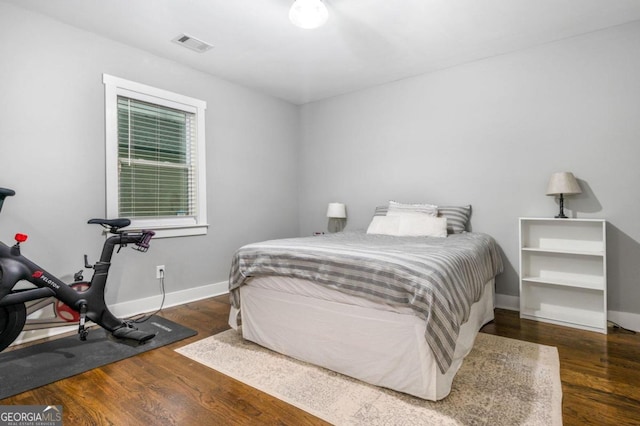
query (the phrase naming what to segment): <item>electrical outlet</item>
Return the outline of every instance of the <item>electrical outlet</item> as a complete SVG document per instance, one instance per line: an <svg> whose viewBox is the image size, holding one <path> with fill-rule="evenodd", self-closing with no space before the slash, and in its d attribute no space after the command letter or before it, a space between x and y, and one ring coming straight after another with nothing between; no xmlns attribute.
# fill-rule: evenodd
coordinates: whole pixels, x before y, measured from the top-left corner
<svg viewBox="0 0 640 426"><path fill-rule="evenodd" d="M157 265L156 268L156 278L159 279L164 278L164 276L166 272L165 265Z"/></svg>

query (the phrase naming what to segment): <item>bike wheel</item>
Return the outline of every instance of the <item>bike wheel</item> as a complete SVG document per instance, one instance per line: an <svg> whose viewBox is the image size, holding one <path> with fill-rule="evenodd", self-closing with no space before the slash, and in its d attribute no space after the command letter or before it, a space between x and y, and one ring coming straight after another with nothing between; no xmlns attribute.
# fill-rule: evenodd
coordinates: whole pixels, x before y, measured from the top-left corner
<svg viewBox="0 0 640 426"><path fill-rule="evenodd" d="M4 306L0 307L0 351L4 350L7 347L18 337L24 327L27 315L24 303L20 303L12 305Z"/></svg>

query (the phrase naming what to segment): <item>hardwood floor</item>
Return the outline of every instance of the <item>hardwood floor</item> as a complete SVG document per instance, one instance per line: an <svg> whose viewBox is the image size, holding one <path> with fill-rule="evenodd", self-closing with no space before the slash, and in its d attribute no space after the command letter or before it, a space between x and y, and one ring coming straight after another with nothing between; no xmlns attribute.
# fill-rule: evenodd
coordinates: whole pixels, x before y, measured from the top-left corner
<svg viewBox="0 0 640 426"><path fill-rule="evenodd" d="M64 425L174 425L256 425L321 425L328 424L305 412L177 354L174 349L225 330L229 308L228 296L221 296L164 310L162 316L198 331L197 336L30 391L0 401L0 405L63 405ZM605 335L519 319L517 312L496 310L496 320L483 328L482 332L559 347L563 393L563 419L565 425L640 425L640 337L616 329Z"/></svg>
<svg viewBox="0 0 640 426"><path fill-rule="evenodd" d="M623 330L610 328L607 335L533 321L520 319L517 311L496 310L496 320L482 328L483 332L557 347L559 353L563 394L563 425L640 425L640 335L627 332Z"/></svg>

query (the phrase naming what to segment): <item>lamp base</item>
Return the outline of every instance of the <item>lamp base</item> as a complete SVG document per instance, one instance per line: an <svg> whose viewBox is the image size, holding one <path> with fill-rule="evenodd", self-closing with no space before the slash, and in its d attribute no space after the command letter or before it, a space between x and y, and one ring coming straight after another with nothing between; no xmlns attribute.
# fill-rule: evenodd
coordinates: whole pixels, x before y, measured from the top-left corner
<svg viewBox="0 0 640 426"><path fill-rule="evenodd" d="M556 218L560 218L564 219L568 218L564 213L564 198L562 193L560 194L559 205L560 207L559 214L554 217Z"/></svg>
<svg viewBox="0 0 640 426"><path fill-rule="evenodd" d="M346 219L342 218L329 218L328 229L330 233L342 232L344 230Z"/></svg>

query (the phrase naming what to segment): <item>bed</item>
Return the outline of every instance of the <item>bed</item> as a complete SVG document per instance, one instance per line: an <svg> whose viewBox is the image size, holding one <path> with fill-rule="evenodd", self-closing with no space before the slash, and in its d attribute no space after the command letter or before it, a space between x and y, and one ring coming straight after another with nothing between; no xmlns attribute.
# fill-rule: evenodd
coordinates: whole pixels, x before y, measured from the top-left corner
<svg viewBox="0 0 640 426"><path fill-rule="evenodd" d="M493 318L494 279L502 270L502 261L495 240L486 234L451 230L452 219L444 236L421 235L432 225L422 227L418 235L399 234L396 218L384 223L393 224L391 232L385 232L384 226L375 229L376 216L387 216L387 211L376 209L376 214L367 231L342 233L267 241L243 246L234 254L230 274L230 291L232 306L229 322L233 328L240 329L244 338L281 353L369 383L430 400L438 400L448 396L455 375L472 346L479 329Z"/></svg>

